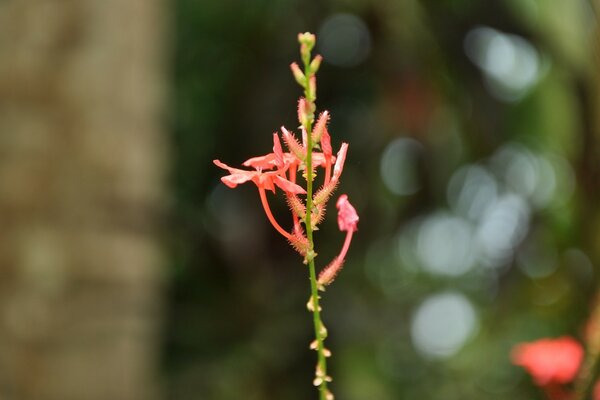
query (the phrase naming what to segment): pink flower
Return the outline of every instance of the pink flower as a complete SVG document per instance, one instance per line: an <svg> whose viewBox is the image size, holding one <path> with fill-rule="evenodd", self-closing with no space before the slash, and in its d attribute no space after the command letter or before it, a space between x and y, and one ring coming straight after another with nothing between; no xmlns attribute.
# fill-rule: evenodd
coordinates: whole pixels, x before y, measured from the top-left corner
<svg viewBox="0 0 600 400"><path fill-rule="evenodd" d="M343 194L339 198L336 204L338 211L338 223L340 231L356 231L359 218L354 207L349 203L347 195Z"/></svg>
<svg viewBox="0 0 600 400"><path fill-rule="evenodd" d="M261 201L266 215L268 219L275 229L291 242L298 242L298 235L294 235L282 228L275 219L270 209L265 191L268 190L275 192L275 186L279 187L289 196L307 193L302 187L287 179L285 173L291 166L293 170L293 179L295 179L295 159L291 155L286 158L286 153L283 153L277 133L273 133L273 138L274 143L273 152L264 156L256 157L250 159L244 162L244 166L254 167L256 170L244 170L231 167L218 160L213 160L215 165L228 171L229 175L222 177L221 181L230 188L234 188L239 184L251 181L258 187ZM263 169L272 170L264 173Z"/></svg>
<svg viewBox="0 0 600 400"><path fill-rule="evenodd" d="M274 143L273 152L264 156L256 157L246 160L242 165L255 168L254 172L231 167L223 163L219 160L213 160L214 164L229 171L230 175L221 178L221 181L229 187L234 188L239 184L251 181L255 183L259 189L275 191L275 185L287 193L296 194L302 194L306 193L303 188L285 178L285 172L290 167L289 158L284 157L280 142L277 133L273 133L273 140ZM262 172L263 169L271 170L277 167L276 171Z"/></svg>
<svg viewBox="0 0 600 400"><path fill-rule="evenodd" d="M577 341L570 337L565 336L557 339L543 339L528 343L523 343L516 346L511 353L512 362L526 369L532 377L536 385L540 386L544 386L557 383L562 384L571 382L577 373L583 358L584 353L581 345Z"/></svg>
<svg viewBox="0 0 600 400"><path fill-rule="evenodd" d="M300 194L306 193L304 189L298 185L289 181L281 176L282 171L280 170L268 172L263 172L259 170L250 171L234 168L227 165L218 160L213 160L213 163L219 167L227 170L231 174L221 178L221 181L230 188L234 188L238 185L250 181L254 182L259 189L275 191L275 185L287 193ZM269 156L265 156L266 160Z"/></svg>
<svg viewBox="0 0 600 400"><path fill-rule="evenodd" d="M335 257L320 273L318 279L319 288L322 290L333 281L343 266L352 238L354 232L357 231L357 225L359 218L354 208L350 203L346 194L342 194L339 198L336 204L338 211L338 224L340 231L346 231L347 233L343 246L338 256Z"/></svg>

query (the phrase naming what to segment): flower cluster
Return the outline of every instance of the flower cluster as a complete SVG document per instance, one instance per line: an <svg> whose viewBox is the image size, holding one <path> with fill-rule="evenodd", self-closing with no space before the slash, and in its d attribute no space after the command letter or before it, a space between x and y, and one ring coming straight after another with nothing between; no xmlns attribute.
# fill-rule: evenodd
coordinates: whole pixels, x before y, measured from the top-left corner
<svg viewBox="0 0 600 400"><path fill-rule="evenodd" d="M250 158L242 164L253 169L244 170L231 167L218 160L213 160L214 164L228 171L229 175L222 177L221 181L230 188L234 188L239 184L251 181L257 186L263 208L268 219L275 229L290 242L293 247L302 255L306 257L309 251L308 241L301 223L306 220L306 203L298 196L307 194L306 190L297 184L298 173L302 172L303 176L307 177L306 156L307 152L306 129L301 127L303 140L301 144L292 132L281 126L283 139L289 151L285 153L282 148L278 133L273 133L273 152L266 155ZM315 231L325 215L326 204L337 186L344 164L348 147L347 143L342 143L336 157L332 153L329 134L326 125L329 115L326 110L320 117L313 133L315 139L320 137L322 152L312 152L312 177L317 176L315 168L323 168L325 173L323 186L312 197L313 208L311 218L311 227ZM293 229L288 231L281 227L273 215L268 202L266 191L276 192L276 188L280 189L286 197L293 218ZM355 231L358 218L354 210L347 200L347 196L343 195L345 203L341 210L342 215L348 215L348 207L352 208L356 221L353 226ZM320 129L320 135L315 135ZM303 98L299 103L303 104ZM340 224L340 230L344 230Z"/></svg>
<svg viewBox="0 0 600 400"><path fill-rule="evenodd" d="M252 169L246 170L231 167L219 160L213 160L214 164L228 171L229 175L222 177L221 181L230 188L246 182L252 182L257 186L264 211L272 226L305 258L305 262L316 255L312 251L303 226L307 220L307 202L299 196L308 194L306 190L297 183L299 172L307 180L313 181L318 175L317 168L324 170L323 185L312 194L310 222L311 230L317 230L325 215L326 205L336 188L343 170L348 148L348 143L342 143L336 155L333 154L330 135L327 127L330 116L328 110L321 113L311 133L311 145L309 149L308 131L314 118L314 102L302 96L298 102L298 117L301 133L301 141L290 131L283 126L279 129L288 151L284 153L278 132L273 133L273 153L247 159L242 165ZM353 232L357 230L358 216L354 208L348 200L347 195L342 195L337 202L339 229L348 233L340 254L321 272L318 287L322 288L332 282L342 265L350 244ZM276 188L282 191L286 199L292 215L293 227L291 231L282 228L275 218L270 208L266 191L276 192ZM308 82L309 93L316 98L316 81L315 74L321 61L321 56L316 56L311 65L310 75L308 79L295 62L290 66L297 81L301 84ZM310 174L307 160L310 152L311 159ZM317 147L322 151L313 151Z"/></svg>
<svg viewBox="0 0 600 400"><path fill-rule="evenodd" d="M300 132L299 138L291 131L282 126L279 132L273 133L273 148L271 153L246 160L243 164L248 170L234 168L218 160L214 160L215 165L228 171L229 175L222 177L221 181L231 189L242 183L252 182L256 185L265 214L272 225L304 259L309 268L311 283L311 296L306 306L314 314L315 340L310 347L318 352L318 361L313 384L319 387L321 399L332 400L334 395L326 388L332 377L327 375L325 358L332 354L323 344L327 331L320 318L320 311L318 290L324 290L334 279L342 267L359 220L357 213L345 194L340 196L337 203L339 229L346 233L346 238L339 254L316 276L314 262L315 254L312 234L323 220L328 202L339 183L348 150L348 144L343 142L334 156L328 125L330 117L329 111L322 112L315 123L316 73L323 59L319 54L311 59L311 52L315 44L315 35L308 33L298 34L301 56L304 66L304 71L295 63L291 63L291 71L298 84L304 89L304 96L299 99L297 112ZM292 226L290 230L284 229L277 221L270 208L267 194L268 190L273 193L282 192L291 212ZM312 190L318 178L321 183L320 189ZM303 178L305 185L301 185L299 175ZM282 148L282 140L287 151Z"/></svg>

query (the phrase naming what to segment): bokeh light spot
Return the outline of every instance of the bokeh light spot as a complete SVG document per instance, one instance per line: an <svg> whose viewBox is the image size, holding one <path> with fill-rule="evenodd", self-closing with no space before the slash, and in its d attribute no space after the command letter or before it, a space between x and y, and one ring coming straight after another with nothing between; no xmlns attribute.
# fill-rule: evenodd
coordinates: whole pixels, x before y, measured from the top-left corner
<svg viewBox="0 0 600 400"><path fill-rule="evenodd" d="M422 145L413 139L407 138L398 138L389 143L382 155L380 163L380 170L383 181L386 187L393 193L397 195L408 195L413 194L419 190L420 186L418 175L418 162L422 149Z"/></svg>
<svg viewBox="0 0 600 400"><path fill-rule="evenodd" d="M340 67L352 67L357 65L364 61L370 52L371 46L371 39L369 31L364 22L356 16L349 14L336 14L327 19L322 25L319 31L319 40L318 44L324 58L327 62Z"/></svg>
<svg viewBox="0 0 600 400"><path fill-rule="evenodd" d="M485 83L491 94L502 101L514 101L520 99L539 79L541 72L539 56L536 50L528 40L516 35L503 33L488 27L477 27L468 32L465 38L464 45L466 54L483 72L486 78Z"/></svg>
<svg viewBox="0 0 600 400"><path fill-rule="evenodd" d="M511 258L515 248L525 236L528 229L530 213L530 209L526 202L518 195L511 193L507 193L501 197L488 208L483 216L476 235L480 243L484 258L485 264L489 266L502 266Z"/></svg>
<svg viewBox="0 0 600 400"><path fill-rule="evenodd" d="M455 217L448 215L440 214L429 217L420 228L417 243L417 252L423 268L431 273L450 276L459 276L470 270L474 265L476 258L473 243L473 229L467 221L459 217Z"/></svg>
<svg viewBox="0 0 600 400"><path fill-rule="evenodd" d="M412 342L418 351L427 358L447 358L457 353L461 348L474 334L478 327L478 319L475 311L469 300L459 292L447 292L429 296L418 308L412 320L411 331Z"/></svg>
<svg viewBox="0 0 600 400"><path fill-rule="evenodd" d="M498 193L498 185L493 175L485 168L475 165L470 165L461 168L453 174L448 185L447 195L449 204L456 213L473 220L477 220L481 218L487 207L496 200Z"/></svg>

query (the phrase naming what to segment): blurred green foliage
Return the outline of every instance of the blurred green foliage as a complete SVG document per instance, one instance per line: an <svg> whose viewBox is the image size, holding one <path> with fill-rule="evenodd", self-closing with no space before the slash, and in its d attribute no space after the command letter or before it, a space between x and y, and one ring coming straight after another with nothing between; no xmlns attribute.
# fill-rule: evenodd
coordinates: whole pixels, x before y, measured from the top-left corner
<svg viewBox="0 0 600 400"><path fill-rule="evenodd" d="M596 186L598 171L594 91L600 89L589 49L596 18L588 1L511 0L478 2L473 0L403 1L331 0L313 3L295 0L209 1L177 0L175 5L171 104L173 219L171 280L163 362L169 399L316 399L311 382L315 359L308 349L312 326L305 305L309 291L307 271L299 258L266 223L255 189L249 185L230 191L219 182L222 171L211 165L214 158L236 166L249 157L270 152L271 134L281 126L296 127L295 106L300 93L287 66L298 59L296 33L314 31L325 59L318 76L318 108L332 111L331 131L334 147L347 140L350 150L339 193L348 193L362 219L344 271L324 296L324 318L330 332L332 388L338 399L521 399L542 398L525 373L510 364L509 352L515 343L545 336L580 335L596 285L598 254L594 240L599 236ZM321 263L335 255L343 239L331 214L315 238ZM272 201L275 214L287 219L285 202Z"/></svg>

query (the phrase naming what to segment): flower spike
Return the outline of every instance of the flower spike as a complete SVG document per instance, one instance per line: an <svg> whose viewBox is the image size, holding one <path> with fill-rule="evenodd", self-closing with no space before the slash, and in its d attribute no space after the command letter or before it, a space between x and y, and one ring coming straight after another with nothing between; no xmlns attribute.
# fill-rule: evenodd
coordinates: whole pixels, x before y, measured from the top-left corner
<svg viewBox="0 0 600 400"><path fill-rule="evenodd" d="M328 125L330 118L329 111L323 111L316 120L317 79L316 74L322 62L322 57L318 55L312 58L311 53L317 39L314 34L308 32L297 34L300 46L301 64L294 62L289 65L295 81L303 88L303 95L298 100L297 115L300 133L299 138L282 126L280 132L273 133L272 153L250 158L242 163L246 169L233 168L217 159L212 162L217 166L227 171L228 175L221 177L221 181L230 188L251 181L258 189L261 204L268 220L277 232L286 238L289 244L302 256L309 273L311 296L307 306L313 314L315 339L310 347L318 353L314 382L320 393L319 399L334 400L333 396L327 385L333 380L327 373L327 358L331 356L331 351L326 348L324 342L328 334L321 318L320 296L318 290L322 290L333 281L343 266L353 235L356 230L359 218L354 208L349 202L346 195L342 195L337 202L338 216L338 226L346 235L341 251L328 266L323 269L318 276L315 270L315 259L314 234L325 215L328 201L339 184L348 149L348 143L343 143L334 156ZM288 230L281 226L271 211L267 190L277 194L282 190L291 212L292 228ZM315 180L324 169L323 186L315 192ZM305 180L299 180L298 175L304 176ZM287 149L282 148L282 139Z"/></svg>

